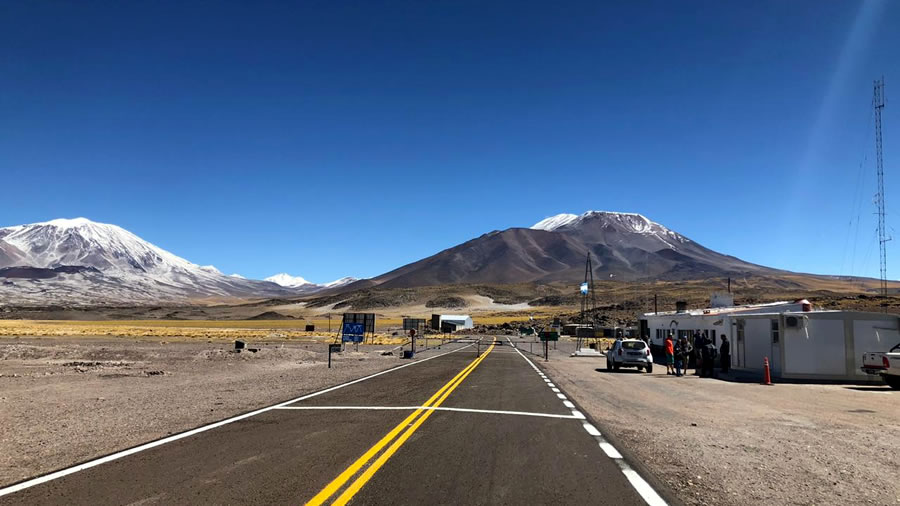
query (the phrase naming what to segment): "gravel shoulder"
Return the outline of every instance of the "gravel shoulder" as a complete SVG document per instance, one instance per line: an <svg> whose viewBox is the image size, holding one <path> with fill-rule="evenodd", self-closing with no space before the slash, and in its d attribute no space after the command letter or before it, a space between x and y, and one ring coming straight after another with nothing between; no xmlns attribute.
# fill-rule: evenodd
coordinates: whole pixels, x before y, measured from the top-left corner
<svg viewBox="0 0 900 506"><path fill-rule="evenodd" d="M232 342L161 341L114 338L0 338L0 448L0 485L5 485L224 418L269 405L405 363L397 357L380 354L394 346L360 346L359 352L349 351L333 356L333 368L327 369L327 345L320 342L247 342L256 352L234 353ZM417 353L418 360L460 345L446 345L442 349Z"/></svg>
<svg viewBox="0 0 900 506"><path fill-rule="evenodd" d="M779 384L772 386L687 376L666 376L664 366L655 367L653 375L630 370L606 372L605 358L568 357L569 347L560 343L560 350L551 353L549 362L537 361L546 372L632 459L642 464L686 504L738 505L743 504L900 504L900 393L886 387L830 384Z"/></svg>

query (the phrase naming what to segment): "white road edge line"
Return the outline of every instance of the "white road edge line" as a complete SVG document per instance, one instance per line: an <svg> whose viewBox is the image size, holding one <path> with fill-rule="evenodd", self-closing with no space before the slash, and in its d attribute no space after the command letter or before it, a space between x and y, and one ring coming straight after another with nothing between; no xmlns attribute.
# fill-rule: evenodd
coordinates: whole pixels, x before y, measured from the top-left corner
<svg viewBox="0 0 900 506"><path fill-rule="evenodd" d="M621 458L615 460L628 480L649 506L667 506L667 504L649 484Z"/></svg>
<svg viewBox="0 0 900 506"><path fill-rule="evenodd" d="M575 419L579 418L574 414L570 415L530 412L499 410L447 407L407 406L303 406L283 406L274 409L285 410L395 410L412 411L420 409L424 411L440 411L457 412L514 415L524 416L571 419Z"/></svg>
<svg viewBox="0 0 900 506"><path fill-rule="evenodd" d="M599 443L599 445L607 455L609 457L613 459L622 459L623 457L619 451L609 443L604 441Z"/></svg>
<svg viewBox="0 0 900 506"><path fill-rule="evenodd" d="M583 425L586 431L598 441L601 448L610 458L614 460L629 482L649 506L667 506L666 502L640 475L630 467L621 454L616 448L605 440L595 426L586 422ZM533 362L514 346L514 348L522 358L526 360L531 367L535 369L545 381L549 382L543 372L538 369ZM557 394L563 401L565 406L573 409L573 414L577 413L584 417L579 411L574 410L575 406L561 394ZM511 341L507 336L507 340L513 345Z"/></svg>
<svg viewBox="0 0 900 506"><path fill-rule="evenodd" d="M597 428L593 425L587 422L586 421L583 425L584 429L592 436L593 436L597 437L602 435L601 434Z"/></svg>
<svg viewBox="0 0 900 506"><path fill-rule="evenodd" d="M0 497L10 494L84 470L175 441L182 439L285 406L297 402L311 398L382 375L465 349L475 344L470 344L460 348L437 355L405 364L315 392L287 401L226 419L147 443L53 472L12 485L0 489Z"/></svg>

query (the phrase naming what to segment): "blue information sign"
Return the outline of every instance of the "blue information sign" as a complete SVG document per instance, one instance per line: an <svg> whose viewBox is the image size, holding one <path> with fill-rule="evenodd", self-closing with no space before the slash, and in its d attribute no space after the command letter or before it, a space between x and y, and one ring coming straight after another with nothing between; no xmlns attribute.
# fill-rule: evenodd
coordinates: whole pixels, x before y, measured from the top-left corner
<svg viewBox="0 0 900 506"><path fill-rule="evenodd" d="M365 323L344 323L342 331L342 341L347 342L354 342L358 343L363 341L365 330Z"/></svg>

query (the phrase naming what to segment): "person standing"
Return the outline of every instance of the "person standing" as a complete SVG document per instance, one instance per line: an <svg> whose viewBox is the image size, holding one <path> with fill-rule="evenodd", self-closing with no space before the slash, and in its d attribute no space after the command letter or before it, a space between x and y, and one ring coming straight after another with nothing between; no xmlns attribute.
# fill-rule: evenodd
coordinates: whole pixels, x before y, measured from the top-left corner
<svg viewBox="0 0 900 506"><path fill-rule="evenodd" d="M675 360L675 368L676 376L681 378L682 374L682 370L685 364L687 344L687 339L683 336L681 336L675 346L674 350Z"/></svg>
<svg viewBox="0 0 900 506"><path fill-rule="evenodd" d="M665 346L667 374L668 375L674 375L674 348L673 337L671 333L666 335Z"/></svg>
<svg viewBox="0 0 900 506"><path fill-rule="evenodd" d="M720 366L723 373L726 374L729 372L731 359L730 354L730 343L727 338L724 334L721 335L720 358Z"/></svg>
<svg viewBox="0 0 900 506"><path fill-rule="evenodd" d="M695 331L693 338L693 352L695 360L695 375L701 375L703 370L702 366L703 348L704 343L702 336L699 331Z"/></svg>

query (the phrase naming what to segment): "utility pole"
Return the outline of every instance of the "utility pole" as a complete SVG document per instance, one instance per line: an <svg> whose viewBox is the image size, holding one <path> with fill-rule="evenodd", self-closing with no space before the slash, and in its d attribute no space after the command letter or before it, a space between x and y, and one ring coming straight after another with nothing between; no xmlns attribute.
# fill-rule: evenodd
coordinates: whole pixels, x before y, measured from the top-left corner
<svg viewBox="0 0 900 506"><path fill-rule="evenodd" d="M882 297L887 295L886 243L891 238L886 238L885 222L884 185L884 175L882 145L882 111L884 107L884 80L883 75L880 80L874 81L873 109L874 107L875 124L876 165L878 190L876 200L878 219L878 231L880 251L880 289Z"/></svg>

